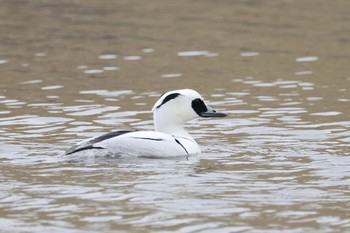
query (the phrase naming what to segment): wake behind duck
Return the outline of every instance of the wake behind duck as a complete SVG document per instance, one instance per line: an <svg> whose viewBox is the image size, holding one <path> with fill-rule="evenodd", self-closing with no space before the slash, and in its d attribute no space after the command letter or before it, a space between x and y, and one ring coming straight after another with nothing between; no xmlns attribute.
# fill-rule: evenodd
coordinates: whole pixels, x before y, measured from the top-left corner
<svg viewBox="0 0 350 233"><path fill-rule="evenodd" d="M184 89L167 92L161 96L152 109L154 121L155 131L120 131L112 132L82 141L71 148L65 153L69 155L78 153L97 154L120 156L146 157L155 158L174 157L190 155L200 153L201 149L193 138L184 128L185 123L193 119L200 117L226 117L225 113L217 112L206 104L199 93L190 89Z"/></svg>

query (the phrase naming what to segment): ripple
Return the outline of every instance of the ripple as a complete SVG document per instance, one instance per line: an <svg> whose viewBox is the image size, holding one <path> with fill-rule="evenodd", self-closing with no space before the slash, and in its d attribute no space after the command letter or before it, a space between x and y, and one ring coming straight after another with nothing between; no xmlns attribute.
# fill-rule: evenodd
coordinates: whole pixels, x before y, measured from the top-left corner
<svg viewBox="0 0 350 233"><path fill-rule="evenodd" d="M73 113L69 113L66 115L75 116L83 116L98 115L105 112L114 111L118 110L121 107L113 106L102 107L96 106L90 106L94 108L92 109L81 111L77 111Z"/></svg>
<svg viewBox="0 0 350 233"><path fill-rule="evenodd" d="M103 70L108 71L116 71L120 69L121 68L117 67L110 66L108 67L103 67Z"/></svg>
<svg viewBox="0 0 350 233"><path fill-rule="evenodd" d="M20 84L34 84L41 83L44 81L42 80L30 80L28 81L23 82Z"/></svg>
<svg viewBox="0 0 350 233"><path fill-rule="evenodd" d="M253 86L258 87L272 87L277 85L273 83L256 83L254 84L253 85Z"/></svg>
<svg viewBox="0 0 350 233"><path fill-rule="evenodd" d="M69 118L57 117L40 117L36 115L23 115L21 116L12 117L2 118L0 120L0 125L45 125L53 123L62 123L67 122L73 120Z"/></svg>
<svg viewBox="0 0 350 233"><path fill-rule="evenodd" d="M167 78L175 78L180 77L183 75L180 73L172 73L168 74L164 74L160 77Z"/></svg>
<svg viewBox="0 0 350 233"><path fill-rule="evenodd" d="M177 55L181 57L187 57L200 56L204 56L211 57L218 56L218 54L216 53L211 52L207 51L180 51L182 52L178 52Z"/></svg>
<svg viewBox="0 0 350 233"><path fill-rule="evenodd" d="M87 69L89 67L86 65L80 65L76 68L81 69Z"/></svg>
<svg viewBox="0 0 350 233"><path fill-rule="evenodd" d="M63 88L63 86L59 85L56 85L52 86L47 86L40 88L43 90L51 90Z"/></svg>
<svg viewBox="0 0 350 233"><path fill-rule="evenodd" d="M314 56L304 56L306 57L302 57L296 58L296 62L305 62L318 61L319 59L318 57Z"/></svg>
<svg viewBox="0 0 350 233"><path fill-rule="evenodd" d="M146 48L142 50L142 52L147 53L153 53L154 51L154 49L152 48Z"/></svg>
<svg viewBox="0 0 350 233"><path fill-rule="evenodd" d="M309 101L318 101L323 100L323 97L319 97L314 96L310 97L307 97L306 100Z"/></svg>
<svg viewBox="0 0 350 233"><path fill-rule="evenodd" d="M126 56L125 55L124 60L131 61L141 60L141 56Z"/></svg>
<svg viewBox="0 0 350 233"><path fill-rule="evenodd" d="M243 52L239 54L243 57L250 57L257 56L260 54L257 52Z"/></svg>
<svg viewBox="0 0 350 233"><path fill-rule="evenodd" d="M117 57L117 55L115 54L102 54L104 55L99 55L99 57L98 58L102 60L107 60L116 59Z"/></svg>
<svg viewBox="0 0 350 233"><path fill-rule="evenodd" d="M84 73L87 74L97 74L105 72L103 71L105 70L97 69L93 69L91 70L85 70Z"/></svg>
<svg viewBox="0 0 350 233"><path fill-rule="evenodd" d="M114 97L122 95L132 94L134 92L130 90L120 90L116 91L100 90L84 90L79 92L81 94L95 94L100 96L109 97Z"/></svg>
<svg viewBox="0 0 350 233"><path fill-rule="evenodd" d="M35 53L35 56L38 57L45 57L47 54L43 52L38 52L40 53Z"/></svg>
<svg viewBox="0 0 350 233"><path fill-rule="evenodd" d="M299 72L295 72L295 75L301 76L302 75L308 75L313 74L313 71L297 71Z"/></svg>
<svg viewBox="0 0 350 233"><path fill-rule="evenodd" d="M331 111L327 111L329 112L319 112L310 114L310 115L321 116L334 116L342 114L341 112Z"/></svg>

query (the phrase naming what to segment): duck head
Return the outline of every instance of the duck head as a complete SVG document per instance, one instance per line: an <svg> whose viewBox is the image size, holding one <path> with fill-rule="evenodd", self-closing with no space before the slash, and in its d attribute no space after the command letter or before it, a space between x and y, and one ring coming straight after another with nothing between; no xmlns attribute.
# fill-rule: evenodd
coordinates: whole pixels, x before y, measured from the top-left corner
<svg viewBox="0 0 350 233"><path fill-rule="evenodd" d="M153 112L155 126L155 130L161 132L172 134L176 131L183 130L183 124L186 122L199 117L224 117L227 115L224 113L218 112L206 104L203 99L201 95L197 92L193 90L189 89L181 89L164 93L160 98L155 104L152 110Z"/></svg>

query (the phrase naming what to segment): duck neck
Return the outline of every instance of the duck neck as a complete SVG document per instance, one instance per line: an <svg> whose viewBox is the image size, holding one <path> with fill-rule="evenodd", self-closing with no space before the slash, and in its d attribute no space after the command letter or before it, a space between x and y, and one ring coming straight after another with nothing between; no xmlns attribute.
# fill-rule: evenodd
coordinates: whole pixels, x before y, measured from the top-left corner
<svg viewBox="0 0 350 233"><path fill-rule="evenodd" d="M174 136L174 137L185 138L195 142L195 141L191 135L184 129L182 125L169 124L169 122L159 122L155 123L155 131L165 133Z"/></svg>

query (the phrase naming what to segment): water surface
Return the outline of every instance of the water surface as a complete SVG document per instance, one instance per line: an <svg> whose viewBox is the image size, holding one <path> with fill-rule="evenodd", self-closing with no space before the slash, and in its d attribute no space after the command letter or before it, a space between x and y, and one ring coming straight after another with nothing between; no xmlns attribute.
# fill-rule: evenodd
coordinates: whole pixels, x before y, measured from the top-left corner
<svg viewBox="0 0 350 233"><path fill-rule="evenodd" d="M348 232L350 228L350 147L350 94L350 59L349 2L345 0L330 1L274 1L262 0L218 1L155 1L146 3L139 1L16 1L4 0L0 12L0 167L0 225L3 232L271 232ZM180 88L193 88L200 92L210 105L230 115L224 119L201 119L190 122L187 128L201 146L203 153L189 158L165 159L68 158L62 155L67 148L83 139L118 129L153 130L151 107L163 92Z"/></svg>

